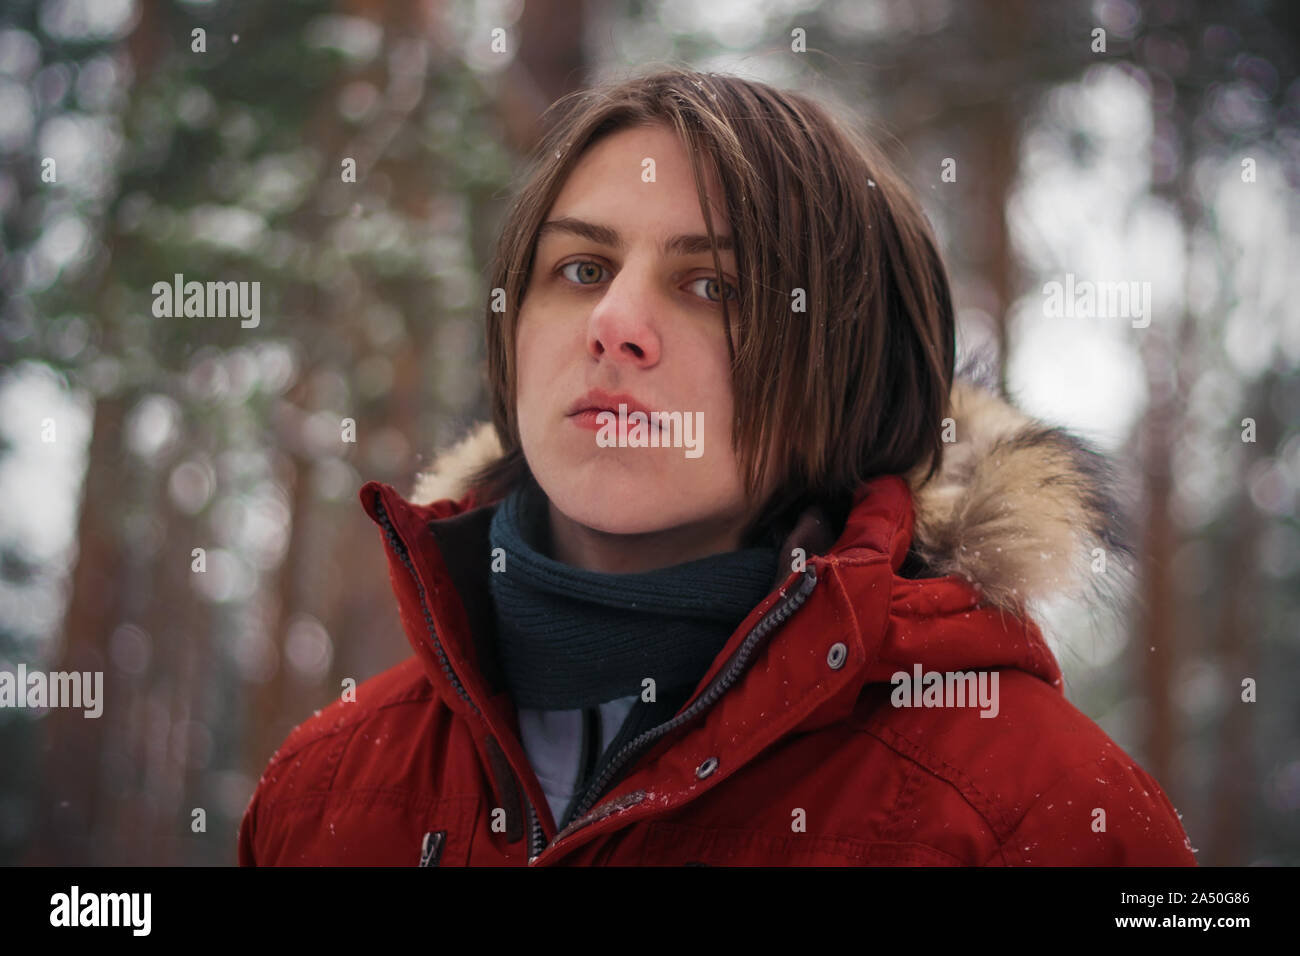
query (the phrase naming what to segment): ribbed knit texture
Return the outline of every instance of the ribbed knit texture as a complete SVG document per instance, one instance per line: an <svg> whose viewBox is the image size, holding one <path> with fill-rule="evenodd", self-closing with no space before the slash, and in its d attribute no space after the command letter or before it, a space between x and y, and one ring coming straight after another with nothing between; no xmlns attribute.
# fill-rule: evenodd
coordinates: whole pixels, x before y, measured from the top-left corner
<svg viewBox="0 0 1300 956"><path fill-rule="evenodd" d="M653 678L659 694L696 684L743 619L771 591L777 563L776 547L745 548L643 573L620 574L595 572L566 565L547 556L550 540L547 499L535 481L529 481L500 502L490 526L490 546L505 550L505 569L490 576L497 622L499 659L513 700L519 708L570 709L595 705L642 692L645 678Z"/></svg>

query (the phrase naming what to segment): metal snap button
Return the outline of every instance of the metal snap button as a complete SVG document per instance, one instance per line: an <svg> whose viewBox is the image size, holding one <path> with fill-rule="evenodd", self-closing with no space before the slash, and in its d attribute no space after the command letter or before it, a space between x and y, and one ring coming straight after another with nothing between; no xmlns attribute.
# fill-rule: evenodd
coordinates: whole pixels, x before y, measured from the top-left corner
<svg viewBox="0 0 1300 956"><path fill-rule="evenodd" d="M847 658L847 648L845 644L841 642L836 642L829 650L827 657L827 662L830 667L836 670L842 667Z"/></svg>

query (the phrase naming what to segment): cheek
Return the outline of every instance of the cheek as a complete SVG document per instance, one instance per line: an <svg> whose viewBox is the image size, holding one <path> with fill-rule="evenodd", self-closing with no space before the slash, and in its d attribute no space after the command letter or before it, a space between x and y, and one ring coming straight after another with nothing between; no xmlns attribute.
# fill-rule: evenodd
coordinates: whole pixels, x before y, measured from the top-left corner
<svg viewBox="0 0 1300 956"><path fill-rule="evenodd" d="M567 384L560 372L573 361L566 354L565 330L542 310L535 308L521 313L515 335L516 379L515 411L521 434L530 445L535 444L549 425L558 407L566 397Z"/></svg>
<svg viewBox="0 0 1300 956"><path fill-rule="evenodd" d="M532 395L543 386L546 380L545 369L550 358L543 353L547 343L547 337L538 334L538 323L527 319L521 315L516 333L515 349L519 404L526 409L528 404L523 397Z"/></svg>
<svg viewBox="0 0 1300 956"><path fill-rule="evenodd" d="M516 389L514 414L523 440L530 443L534 427L534 412L539 406L536 393L541 381L536 373L538 357L531 324L524 321L521 317L515 338L515 377Z"/></svg>
<svg viewBox="0 0 1300 956"><path fill-rule="evenodd" d="M530 390L533 380L532 370L534 362L535 349L530 335L521 322L516 334L515 345L515 357L517 397L520 406L527 406L523 399Z"/></svg>
<svg viewBox="0 0 1300 956"><path fill-rule="evenodd" d="M696 372L700 380L709 384L699 395L705 414L705 427L709 430L713 448L718 454L732 457L731 440L734 406L729 358L724 340L719 350L716 343L709 343L710 347L697 353L700 357Z"/></svg>

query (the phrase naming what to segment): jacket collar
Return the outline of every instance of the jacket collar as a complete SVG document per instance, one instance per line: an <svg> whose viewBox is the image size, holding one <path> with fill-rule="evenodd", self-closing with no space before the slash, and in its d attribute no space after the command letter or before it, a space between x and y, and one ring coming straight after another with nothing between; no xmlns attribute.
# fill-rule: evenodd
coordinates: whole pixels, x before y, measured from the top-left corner
<svg viewBox="0 0 1300 956"><path fill-rule="evenodd" d="M448 701L459 700L466 710L477 711L486 700L514 715L496 653L496 626L489 580L491 561L489 529L497 503L468 507L464 501L441 500L421 505L405 498L388 484L372 481L364 484L359 495L365 510L387 536L390 574L408 638L436 685L456 692ZM892 571L901 564L910 528L900 537L898 525L911 515L904 510L909 496L900 479L886 476L860 488L853 510L837 542L825 511L815 504L802 511L778 552L788 556L800 548L807 561L831 551L841 555L857 551L876 556L890 550ZM706 684L754 621L800 577L788 560L780 563L770 594L739 627L704 680ZM870 498L874 507L860 506Z"/></svg>
<svg viewBox="0 0 1300 956"><path fill-rule="evenodd" d="M522 786L530 804L545 816L544 830L548 841L555 835L548 804L519 740L517 711L510 698L494 652L495 625L487 576L491 560L488 529L495 505L467 508L446 499L423 506L406 500L387 484L371 481L360 489L364 508L385 533L390 573L404 630L440 698L466 720L496 778L503 805L515 802L513 787ZM792 571L741 623L699 683L686 707L707 710L707 719L683 724L686 761L692 768L711 757L736 768L794 728L809 730L843 718L851 709L867 676L868 646L883 632L889 600L871 602L872 614L864 617L833 594L799 613L801 641L791 627L777 627L819 582L818 544L825 541L825 523L814 513L802 516L787 540L801 543L809 557L807 571ZM843 567L819 571L849 580L863 603L887 594L889 577L902 561L911 527L907 486L896 476L885 476L863 487L841 535L829 551ZM827 669L827 649L839 644L842 652L839 670ZM574 829L600 818L594 811L569 826ZM764 651L780 665L754 667ZM707 789L690 784L679 792L700 795ZM806 640L806 631L818 634L816 643ZM507 821L523 819L517 807ZM683 776L680 764L667 777Z"/></svg>

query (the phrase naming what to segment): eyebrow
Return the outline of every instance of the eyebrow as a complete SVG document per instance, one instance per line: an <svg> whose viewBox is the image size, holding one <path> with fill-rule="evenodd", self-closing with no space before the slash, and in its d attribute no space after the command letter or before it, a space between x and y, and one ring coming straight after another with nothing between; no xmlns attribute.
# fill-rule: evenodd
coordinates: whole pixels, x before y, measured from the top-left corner
<svg viewBox="0 0 1300 956"><path fill-rule="evenodd" d="M620 234L612 227L571 217L562 217L542 222L538 234L538 242L549 233L569 234L623 251L627 246ZM711 248L708 235L683 234L667 238L660 245L661 252L667 255L686 256L710 252ZM716 236L719 252L734 252L734 244L731 236Z"/></svg>

